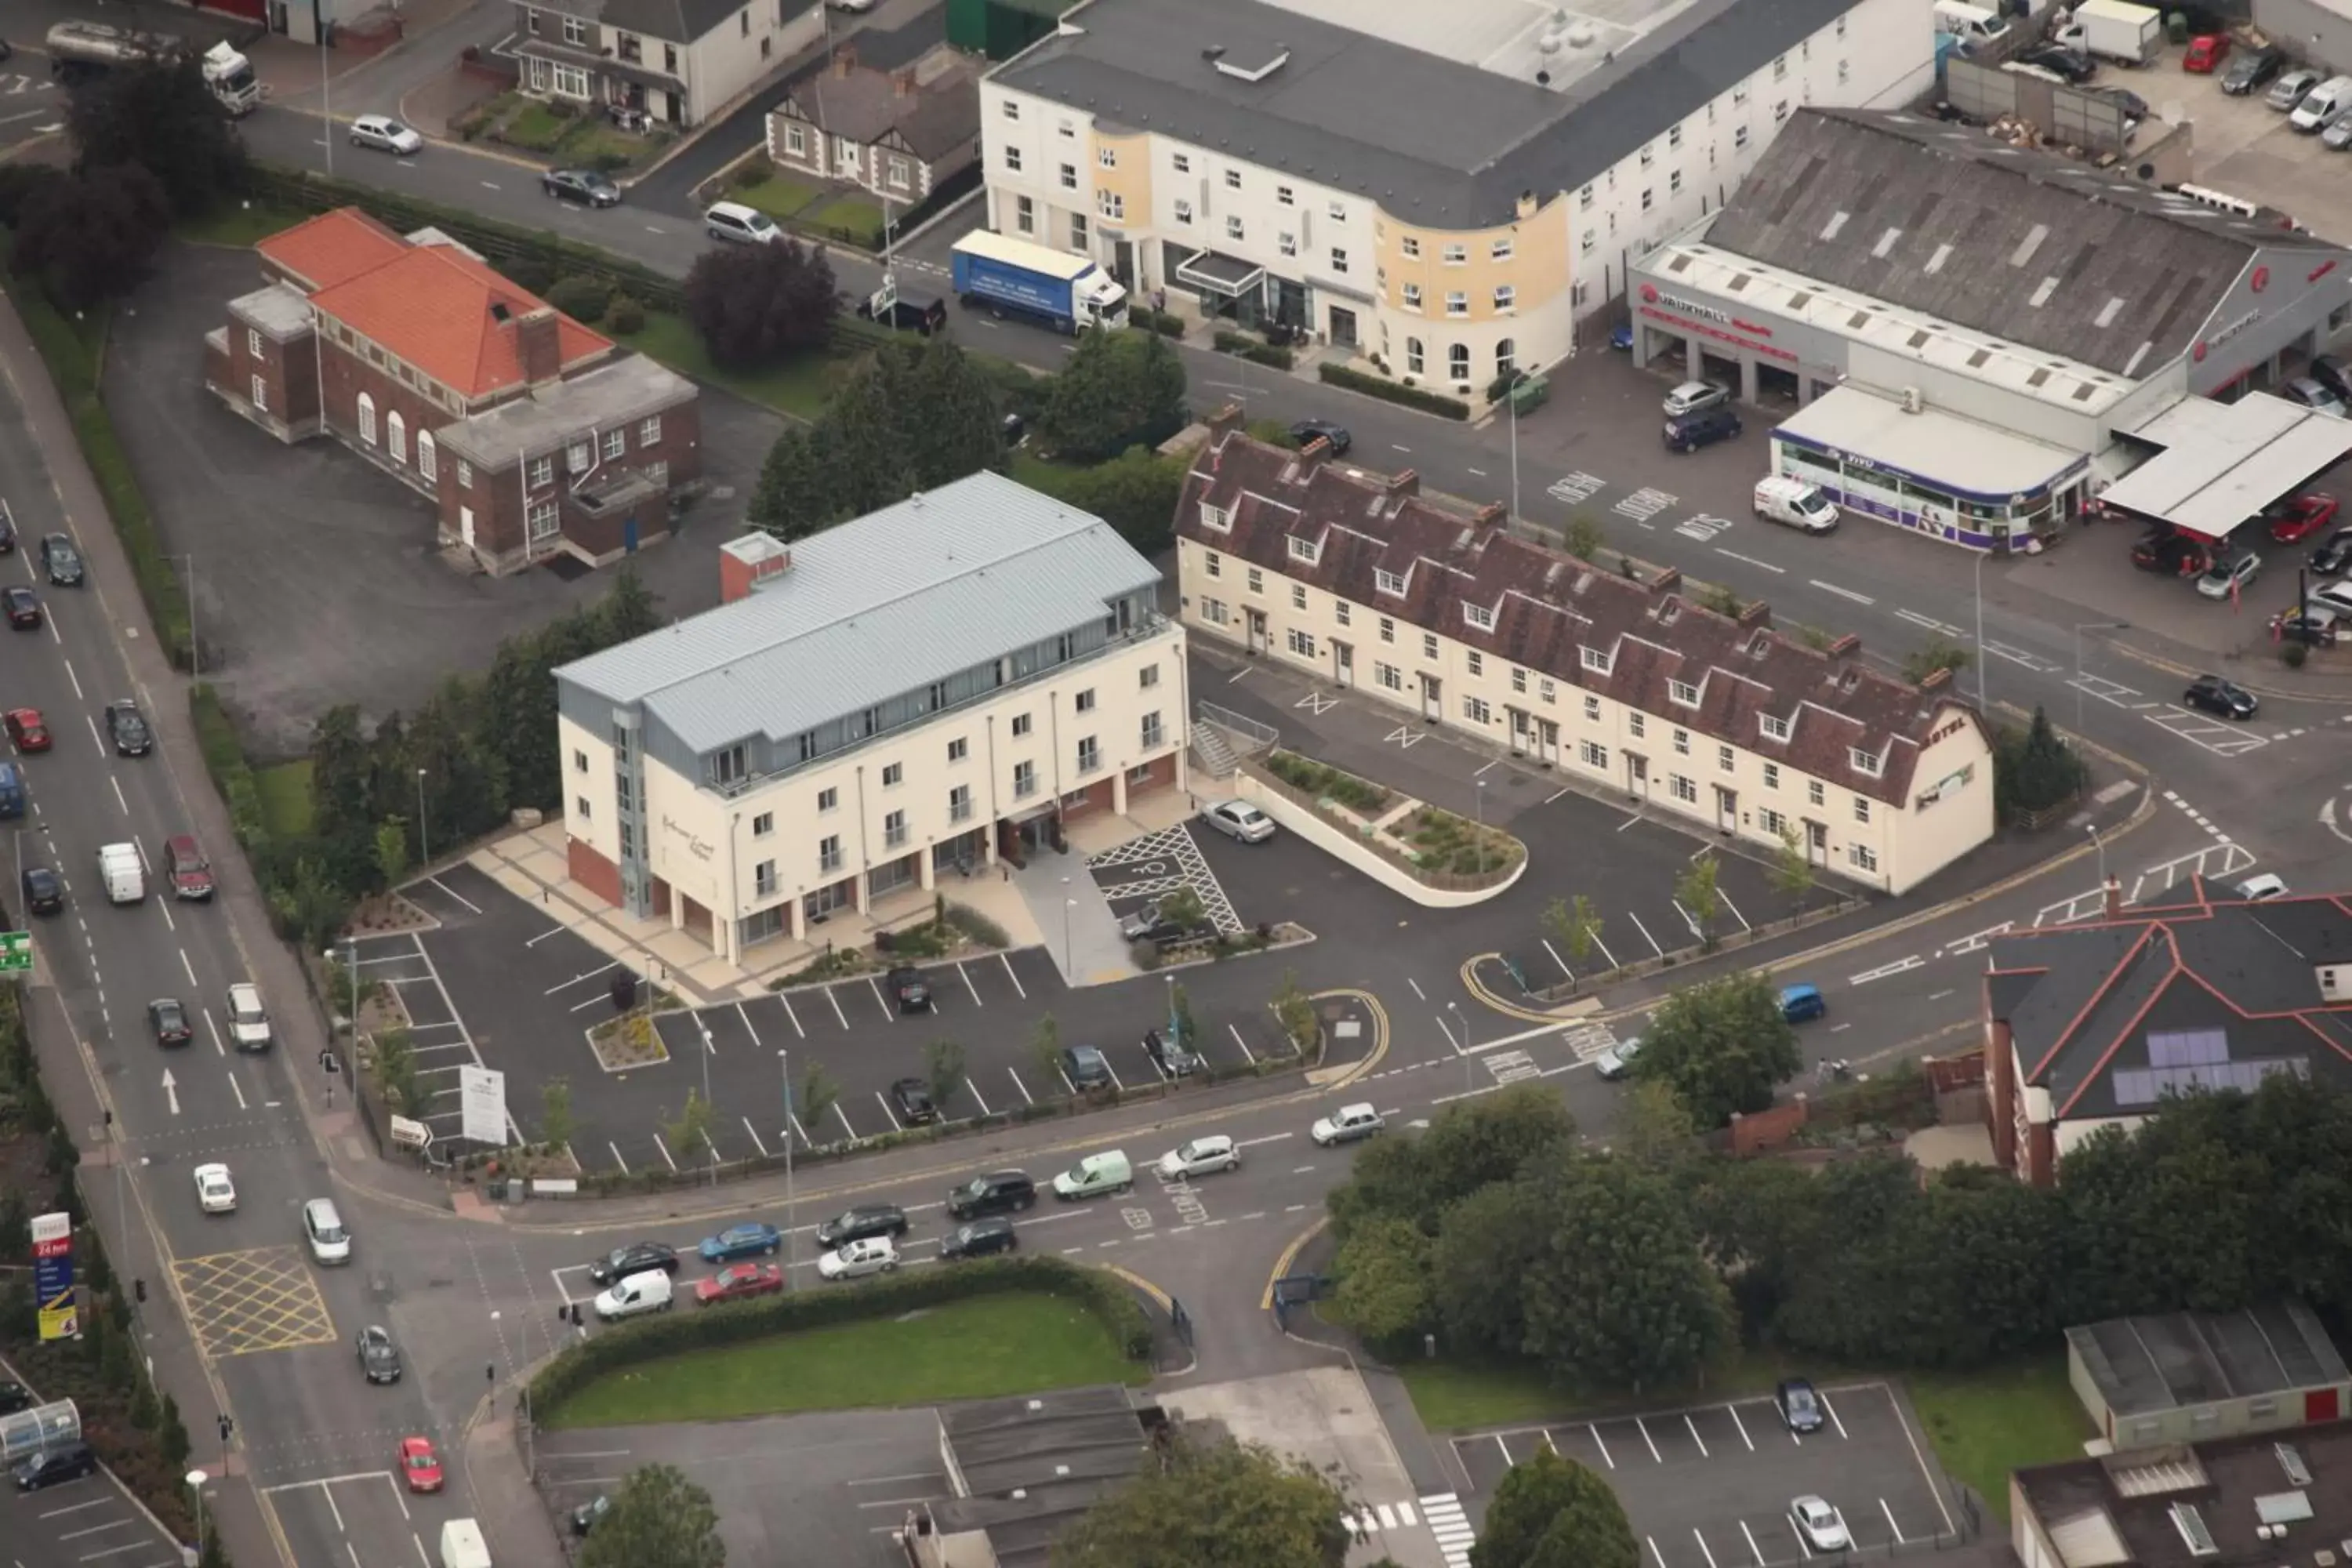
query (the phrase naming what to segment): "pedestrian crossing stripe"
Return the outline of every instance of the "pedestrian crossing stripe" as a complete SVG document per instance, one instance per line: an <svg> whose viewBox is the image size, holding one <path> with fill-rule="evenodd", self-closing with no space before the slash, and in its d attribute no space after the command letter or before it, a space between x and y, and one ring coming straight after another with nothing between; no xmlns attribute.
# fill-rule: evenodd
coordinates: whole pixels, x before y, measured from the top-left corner
<svg viewBox="0 0 2352 1568"><path fill-rule="evenodd" d="M1352 1535L1360 1541L1365 1540L1377 1531L1410 1527L1416 1522L1414 1509L1411 1502L1402 1500L1392 1504L1384 1503L1358 1509L1343 1516L1343 1522Z"/></svg>
<svg viewBox="0 0 2352 1568"><path fill-rule="evenodd" d="M1436 1542L1448 1568L1470 1568L1470 1550L1475 1538L1455 1493L1425 1495L1419 1500L1423 1520Z"/></svg>

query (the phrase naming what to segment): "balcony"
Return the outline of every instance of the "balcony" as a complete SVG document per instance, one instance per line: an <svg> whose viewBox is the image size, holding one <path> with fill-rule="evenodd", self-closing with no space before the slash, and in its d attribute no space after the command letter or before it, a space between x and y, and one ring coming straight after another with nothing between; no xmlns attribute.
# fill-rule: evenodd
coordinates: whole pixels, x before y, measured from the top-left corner
<svg viewBox="0 0 2352 1568"><path fill-rule="evenodd" d="M908 828L902 825L886 829L885 847L889 849L897 849L905 847L908 839Z"/></svg>
<svg viewBox="0 0 2352 1568"><path fill-rule="evenodd" d="M1102 764L1102 757L1098 747L1086 746L1079 749L1076 759L1077 771L1082 776L1100 770Z"/></svg>

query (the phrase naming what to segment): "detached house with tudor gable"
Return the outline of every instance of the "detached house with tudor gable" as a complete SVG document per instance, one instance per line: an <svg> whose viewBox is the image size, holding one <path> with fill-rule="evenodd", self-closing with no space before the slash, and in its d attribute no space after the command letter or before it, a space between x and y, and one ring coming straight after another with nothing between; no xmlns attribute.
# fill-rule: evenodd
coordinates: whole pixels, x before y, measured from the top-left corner
<svg viewBox="0 0 2352 1568"><path fill-rule="evenodd" d="M855 39L838 44L827 69L796 84L767 118L766 151L777 165L822 179L852 184L901 207L924 201L936 188L978 163L980 142L978 68L959 52L943 45L889 72L859 63Z"/></svg>
<svg viewBox="0 0 2352 1568"><path fill-rule="evenodd" d="M516 51L521 58L521 88L534 97L635 111L652 121L683 129L699 126L822 35L824 25L821 0L558 0L552 5L516 4Z"/></svg>
<svg viewBox="0 0 2352 1568"><path fill-rule="evenodd" d="M484 571L508 572L562 552L599 565L668 536L673 495L700 484L698 392L691 382L613 343L496 273L478 256L429 228L404 237L353 208L327 213L259 242L266 285L229 303L230 324L206 334L205 384L234 410L287 443L329 435L435 502L441 544L465 550Z"/></svg>

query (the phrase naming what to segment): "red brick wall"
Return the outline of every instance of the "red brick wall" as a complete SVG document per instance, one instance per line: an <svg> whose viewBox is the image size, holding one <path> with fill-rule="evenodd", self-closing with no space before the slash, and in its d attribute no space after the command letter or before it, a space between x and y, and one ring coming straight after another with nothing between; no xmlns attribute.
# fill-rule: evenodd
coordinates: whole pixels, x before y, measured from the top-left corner
<svg viewBox="0 0 2352 1568"><path fill-rule="evenodd" d="M421 430L433 430L452 421L449 412L394 376L331 341L321 344L323 415L330 428L346 441L388 461L387 430L390 415L398 411L405 424L408 437L403 469L415 472L415 435ZM356 403L362 392L373 395L376 413L373 442L362 441Z"/></svg>
<svg viewBox="0 0 2352 1568"><path fill-rule="evenodd" d="M672 892L668 883L656 877L652 881L651 895L652 912L656 918L667 919L670 911Z"/></svg>
<svg viewBox="0 0 2352 1568"><path fill-rule="evenodd" d="M1922 1068L1934 1093L1943 1095L1981 1084L1986 1080L1986 1063L1984 1055L1980 1052L1964 1057L1923 1058Z"/></svg>
<svg viewBox="0 0 2352 1568"><path fill-rule="evenodd" d="M528 546L528 505L524 493L528 463L473 468L471 489L458 488L455 456L444 453L438 468L439 526L453 541L462 536L460 508L474 509L474 547L502 564L521 563ZM668 480L672 488L701 478L699 402L692 402L662 414L660 439L650 447L639 446L642 420L632 420L626 429L627 447L622 458L604 460L601 468L642 468L660 460L669 463ZM557 498L562 531L592 554L604 555L623 548L624 518L591 521L567 501L570 487L564 449L551 452L551 483L530 492L530 502ZM667 504L647 503L637 513L640 545L666 536L670 527Z"/></svg>
<svg viewBox="0 0 2352 1568"><path fill-rule="evenodd" d="M622 902L621 880L616 865L579 838L567 837L568 870L572 879L611 904L617 906Z"/></svg>
<svg viewBox="0 0 2352 1568"><path fill-rule="evenodd" d="M1801 1094L1789 1102L1760 1112L1744 1115L1735 1114L1731 1122L1732 1148L1734 1154L1743 1156L1772 1149L1786 1142L1809 1121L1809 1101Z"/></svg>
<svg viewBox="0 0 2352 1568"><path fill-rule="evenodd" d="M2015 1169L2017 1157L2016 1121L2018 1094L2014 1079L2014 1056L2011 1028L2004 1021L1986 1020L1983 1053L1987 1118L1997 1162L2003 1169Z"/></svg>
<svg viewBox="0 0 2352 1568"><path fill-rule="evenodd" d="M1176 756L1172 753L1147 763L1150 777L1144 779L1130 778L1127 786L1130 803L1138 796L1174 785L1176 775Z"/></svg>
<svg viewBox="0 0 2352 1568"><path fill-rule="evenodd" d="M318 417L318 373L313 337L307 331L282 344L263 334L260 339L261 353L257 359L252 353L252 330L233 316L226 325L229 349L224 362L208 354L207 374L215 377L223 392L251 403L253 377L259 374L265 385L265 414L297 427Z"/></svg>
<svg viewBox="0 0 2352 1568"><path fill-rule="evenodd" d="M1060 808L1060 816L1065 821L1076 820L1095 812L1109 810L1113 803L1113 782L1108 777L1086 786L1081 800L1065 800Z"/></svg>

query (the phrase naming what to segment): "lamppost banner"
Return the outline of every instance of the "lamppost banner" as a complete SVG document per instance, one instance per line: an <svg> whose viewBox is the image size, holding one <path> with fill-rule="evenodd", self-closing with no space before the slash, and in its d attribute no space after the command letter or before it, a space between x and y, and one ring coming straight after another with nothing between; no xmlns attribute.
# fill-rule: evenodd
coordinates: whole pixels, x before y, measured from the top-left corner
<svg viewBox="0 0 2352 1568"><path fill-rule="evenodd" d="M45 1342L79 1336L72 1252L72 1221L65 1213L53 1213L35 1217L29 1224L35 1258L35 1281L39 1338Z"/></svg>

